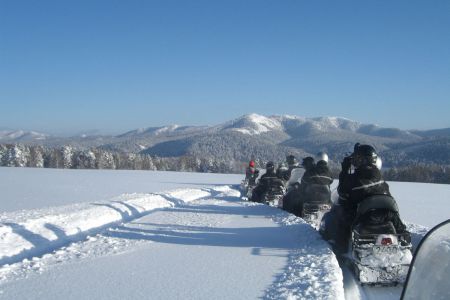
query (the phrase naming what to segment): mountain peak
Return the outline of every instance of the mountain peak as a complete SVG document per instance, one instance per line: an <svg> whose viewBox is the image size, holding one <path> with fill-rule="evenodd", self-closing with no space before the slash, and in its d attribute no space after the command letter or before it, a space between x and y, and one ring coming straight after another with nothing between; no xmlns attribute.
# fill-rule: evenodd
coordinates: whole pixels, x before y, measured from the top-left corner
<svg viewBox="0 0 450 300"><path fill-rule="evenodd" d="M240 117L234 120L219 126L220 129L240 132L244 134L251 135L260 135L260 134L275 130L282 130L282 126L280 122L274 118L268 117L254 113L252 113Z"/></svg>

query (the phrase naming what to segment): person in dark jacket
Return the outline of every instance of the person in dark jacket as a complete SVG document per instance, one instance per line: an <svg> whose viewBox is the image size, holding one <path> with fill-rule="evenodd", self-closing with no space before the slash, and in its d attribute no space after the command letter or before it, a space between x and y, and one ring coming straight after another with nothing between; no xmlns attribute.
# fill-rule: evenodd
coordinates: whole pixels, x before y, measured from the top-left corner
<svg viewBox="0 0 450 300"><path fill-rule="evenodd" d="M286 173L288 172L288 168L286 163L285 162L280 162L276 171L276 176L281 179L284 180L285 180Z"/></svg>
<svg viewBox="0 0 450 300"><path fill-rule="evenodd" d="M292 172L293 169L298 168L300 167L298 162L295 156L293 155L289 155L286 157L287 169L287 170L282 173L280 177L286 182L290 179Z"/></svg>
<svg viewBox="0 0 450 300"><path fill-rule="evenodd" d="M327 154L323 152L319 152L316 156L316 164L314 170L314 174L310 178L310 182L314 184L323 185L328 187L332 184L333 180L330 169L329 170L328 163L328 156Z"/></svg>
<svg viewBox="0 0 450 300"><path fill-rule="evenodd" d="M314 158L312 157L305 157L302 162L302 165L305 170L305 172L302 177L300 186L304 186L308 184L309 183L311 179L310 178L315 174L314 169L315 169L315 165Z"/></svg>
<svg viewBox="0 0 450 300"><path fill-rule="evenodd" d="M346 249L348 239L350 235L350 229L356 217L356 211L359 203L370 196L379 195L386 195L391 196L388 184L383 180L382 175L377 165L379 161L378 155L373 147L369 145L364 145L356 144L352 155L344 158L341 171L339 175L339 183L338 190L339 198L338 203L341 211L339 218L339 226L337 235L340 237L340 241L336 241L341 249ZM405 225L401 222L399 215L396 213L386 211L386 218L391 220L398 233L404 232L406 229ZM352 164L354 167L354 172L350 173ZM362 222L367 221L362 218Z"/></svg>
<svg viewBox="0 0 450 300"><path fill-rule="evenodd" d="M380 170L376 167L377 157L378 157L373 147L369 145L362 145L356 144L354 153L349 157L345 157L341 164L342 168L339 177L339 184L338 189L339 199L339 203L351 216L355 212L358 204L367 197L373 195L387 195L391 196L388 185L383 179ZM355 168L354 173L350 173L352 163Z"/></svg>
<svg viewBox="0 0 450 300"><path fill-rule="evenodd" d="M282 182L276 175L275 170L275 166L273 162L269 161L266 165L266 170L265 174L262 175L257 185L253 191L251 201L257 202L261 202L263 199L262 200L263 195L267 193L271 188L274 185L280 185L280 188L283 184Z"/></svg>
<svg viewBox="0 0 450 300"><path fill-rule="evenodd" d="M302 166L305 170L305 173L304 173L300 183L296 182L289 191L283 198L283 209L298 216L301 216L302 208L303 205L302 202L304 195L303 195L306 183L309 179L308 178L312 175L312 171L314 168L314 159L311 157L305 157L302 162Z"/></svg>
<svg viewBox="0 0 450 300"><path fill-rule="evenodd" d="M299 211L295 214L302 216L305 203L312 204L331 204L331 198L330 185L333 180L327 163L328 161L328 156L324 153L317 154L317 163L314 163L314 159L311 157L307 157L304 159L302 164L306 170L301 180L301 183L299 188L300 202L298 207Z"/></svg>

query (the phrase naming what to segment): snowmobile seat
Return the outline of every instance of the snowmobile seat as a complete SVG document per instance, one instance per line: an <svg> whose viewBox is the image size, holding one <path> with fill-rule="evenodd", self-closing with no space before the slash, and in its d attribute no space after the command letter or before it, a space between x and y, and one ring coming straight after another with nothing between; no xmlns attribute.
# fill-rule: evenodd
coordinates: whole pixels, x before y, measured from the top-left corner
<svg viewBox="0 0 450 300"><path fill-rule="evenodd" d="M378 209L383 209L390 210L390 211L398 213L399 212L398 207L394 198L388 195L374 195L366 198L358 204L357 212L356 214L357 216L361 216L365 214L371 210Z"/></svg>
<svg viewBox="0 0 450 300"><path fill-rule="evenodd" d="M381 224L360 224L354 229L361 235L382 234L396 234L396 231L394 226L392 222L388 220L388 222Z"/></svg>

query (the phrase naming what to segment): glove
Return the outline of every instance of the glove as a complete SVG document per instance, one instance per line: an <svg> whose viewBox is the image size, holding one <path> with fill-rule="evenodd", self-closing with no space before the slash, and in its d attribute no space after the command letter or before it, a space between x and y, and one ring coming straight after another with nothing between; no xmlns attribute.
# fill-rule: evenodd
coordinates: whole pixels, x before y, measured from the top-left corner
<svg viewBox="0 0 450 300"><path fill-rule="evenodd" d="M351 165L351 158L352 157L349 156L345 157L341 164L342 170L342 171L346 172L350 169Z"/></svg>

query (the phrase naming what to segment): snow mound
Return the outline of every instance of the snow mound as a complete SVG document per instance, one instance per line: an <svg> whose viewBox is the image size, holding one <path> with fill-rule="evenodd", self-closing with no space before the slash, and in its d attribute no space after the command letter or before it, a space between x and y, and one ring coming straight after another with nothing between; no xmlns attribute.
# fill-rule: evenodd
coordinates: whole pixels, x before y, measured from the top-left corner
<svg viewBox="0 0 450 300"><path fill-rule="evenodd" d="M265 298L270 299L344 299L343 274L338 262L328 243L323 240L315 229L301 219L290 214L285 214L288 216L281 218L276 218L274 221L283 226L302 232L298 237L302 246L298 249L290 254L288 259L287 268L280 275L270 289L268 289Z"/></svg>

